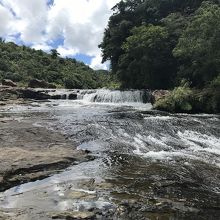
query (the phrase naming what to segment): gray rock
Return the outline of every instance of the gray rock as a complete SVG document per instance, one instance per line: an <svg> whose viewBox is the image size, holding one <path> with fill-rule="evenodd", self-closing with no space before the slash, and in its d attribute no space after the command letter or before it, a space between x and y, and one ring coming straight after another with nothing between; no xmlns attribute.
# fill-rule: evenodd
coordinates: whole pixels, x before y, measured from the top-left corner
<svg viewBox="0 0 220 220"><path fill-rule="evenodd" d="M36 91L31 89L21 89L20 91L22 99L23 98L27 99L31 99L42 100L49 99L52 97L48 94L44 93L40 91Z"/></svg>
<svg viewBox="0 0 220 220"><path fill-rule="evenodd" d="M2 81L2 85L12 87L17 87L17 84L11 80L7 79L3 79Z"/></svg>
<svg viewBox="0 0 220 220"><path fill-rule="evenodd" d="M69 99L72 100L76 100L77 98L77 94L76 93L73 93L69 94Z"/></svg>

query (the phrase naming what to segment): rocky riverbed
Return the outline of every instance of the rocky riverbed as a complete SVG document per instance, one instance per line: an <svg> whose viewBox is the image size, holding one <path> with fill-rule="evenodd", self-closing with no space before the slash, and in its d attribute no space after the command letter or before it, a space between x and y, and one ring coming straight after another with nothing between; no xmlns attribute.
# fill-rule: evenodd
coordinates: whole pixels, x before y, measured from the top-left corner
<svg viewBox="0 0 220 220"><path fill-rule="evenodd" d="M0 173L1 179L0 208L0 219L22 220L75 219L111 219L128 220L133 219L164 220L173 220L218 219L220 215L220 171L219 167L220 131L220 115L203 115L171 114L149 110L152 105L139 102L141 93L129 93L129 101L134 99L135 103L126 102L127 93L113 93L106 97L107 92L99 91L95 93L87 94L84 100L55 100L35 101L31 100L20 103L8 104L0 107L0 130L1 164ZM91 100L120 101L125 99L125 103L101 103L91 102Z"/></svg>

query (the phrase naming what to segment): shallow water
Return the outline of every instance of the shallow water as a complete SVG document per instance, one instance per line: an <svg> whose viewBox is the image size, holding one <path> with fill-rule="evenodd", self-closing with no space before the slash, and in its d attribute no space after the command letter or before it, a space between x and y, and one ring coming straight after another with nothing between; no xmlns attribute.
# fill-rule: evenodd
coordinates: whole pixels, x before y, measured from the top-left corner
<svg viewBox="0 0 220 220"><path fill-rule="evenodd" d="M91 161L79 164L69 168L63 172L40 181L25 184L14 187L0 194L0 208L7 209L18 209L24 212L27 219L50 219L47 213L67 210L72 211L101 210L103 219L190 219L217 219L220 213L220 115L205 115L169 114L150 111L151 104L133 103L120 103L116 104L106 103L92 103L84 101L59 100L61 101L37 102L29 106L10 106L0 111L9 117L24 118L32 117L39 118L39 122L34 126L44 126L64 133L80 149L89 150L95 159Z"/></svg>

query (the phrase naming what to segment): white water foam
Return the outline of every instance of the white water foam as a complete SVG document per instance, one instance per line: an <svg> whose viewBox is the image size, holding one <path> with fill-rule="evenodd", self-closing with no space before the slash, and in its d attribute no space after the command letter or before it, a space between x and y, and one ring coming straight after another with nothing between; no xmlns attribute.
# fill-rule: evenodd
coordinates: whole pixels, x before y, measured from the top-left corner
<svg viewBox="0 0 220 220"><path fill-rule="evenodd" d="M169 144L169 136L165 137L161 136L161 137L146 136L136 135L134 139L134 143L135 149L133 153L143 157L152 159L153 160L158 160L175 161L175 158L177 158L197 160L209 163L215 164L216 166L220 166L220 157L219 159L220 151L220 138L214 137L216 136L210 135L202 134L198 132L187 130L183 132L177 131L177 138L170 137L170 140L174 141L173 143L177 145L184 146L179 149L172 148ZM155 149L149 148L149 145L153 145Z"/></svg>
<svg viewBox="0 0 220 220"><path fill-rule="evenodd" d="M82 97L83 100L90 102L94 102L113 103L138 103L136 102L143 103L144 101L144 91L138 90L123 91L115 90L101 89L99 90L95 90L97 91L90 93L92 92L85 93Z"/></svg>
<svg viewBox="0 0 220 220"><path fill-rule="evenodd" d="M203 151L220 155L220 138L218 138L212 135L201 134L201 133L193 131L188 131L180 132L179 130L178 135L181 139L189 144L190 149L193 151L200 151L205 152Z"/></svg>
<svg viewBox="0 0 220 220"><path fill-rule="evenodd" d="M148 117L144 117L145 120L165 120L163 121L170 120L171 120L175 117L169 116L150 116Z"/></svg>

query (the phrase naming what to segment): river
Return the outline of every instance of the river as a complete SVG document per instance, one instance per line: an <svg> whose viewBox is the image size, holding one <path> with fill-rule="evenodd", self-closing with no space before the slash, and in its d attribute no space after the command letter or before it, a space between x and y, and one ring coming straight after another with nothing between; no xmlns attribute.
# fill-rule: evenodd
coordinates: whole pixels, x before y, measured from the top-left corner
<svg viewBox="0 0 220 220"><path fill-rule="evenodd" d="M22 219L52 219L49 213L64 212L78 212L87 213L87 219L148 219L152 220L211 219L220 219L220 116L203 114L192 115L184 114L170 114L151 110L151 105L141 91L131 91L117 92L104 90L92 91L78 91L78 100L51 100L47 102L34 102L29 106L13 106L4 110L7 114L16 115L16 117L35 117L40 119L36 126L43 126L56 131L60 131L65 134L67 138L73 140L74 144L79 149L87 150L93 159L89 161L70 167L62 172L42 180L16 186L0 194L0 209L18 209L22 214ZM56 219L64 219L63 215L52 217ZM90 213L95 213L95 217L89 217Z"/></svg>

